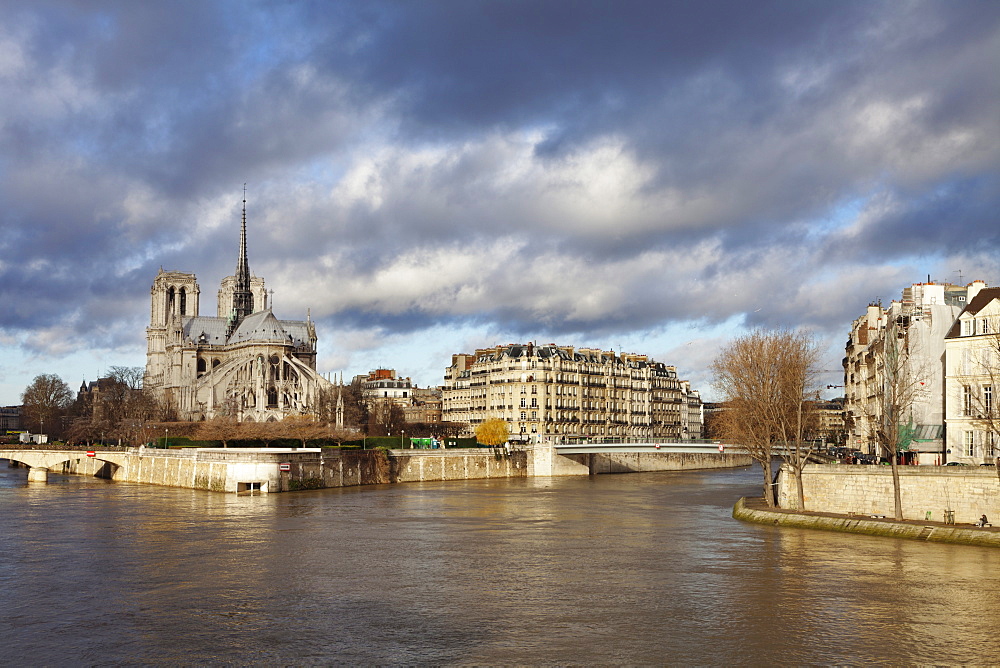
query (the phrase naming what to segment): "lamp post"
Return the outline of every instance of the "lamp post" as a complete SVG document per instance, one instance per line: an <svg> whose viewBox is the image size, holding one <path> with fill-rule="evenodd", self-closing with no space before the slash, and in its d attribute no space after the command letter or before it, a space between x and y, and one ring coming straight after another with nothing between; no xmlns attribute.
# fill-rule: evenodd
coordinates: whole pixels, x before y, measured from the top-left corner
<svg viewBox="0 0 1000 668"><path fill-rule="evenodd" d="M165 434L164 449L168 449L169 447L169 428L165 428Z"/></svg>

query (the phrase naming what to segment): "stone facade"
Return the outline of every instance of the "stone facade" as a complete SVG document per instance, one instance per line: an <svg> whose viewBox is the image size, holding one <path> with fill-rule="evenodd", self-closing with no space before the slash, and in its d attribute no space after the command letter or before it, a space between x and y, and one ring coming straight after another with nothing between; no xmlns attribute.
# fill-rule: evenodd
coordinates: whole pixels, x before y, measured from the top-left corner
<svg viewBox="0 0 1000 668"><path fill-rule="evenodd" d="M647 355L625 354L551 344L540 346L528 343L477 350L475 354L455 354L446 372L443 399L443 420L469 424L469 434L486 419L498 418L507 422L512 441L561 442L574 439L599 439L678 440L696 438L701 434L700 398L688 388L684 390L674 367L653 361Z"/></svg>
<svg viewBox="0 0 1000 668"><path fill-rule="evenodd" d="M278 320L268 306L263 279L251 276L246 255L246 215L244 202L240 249L236 275L224 278L219 293L218 317L199 316L200 288L193 273L160 270L152 285L150 324L147 330L147 359L144 384L179 420L201 420L225 414L243 421L274 421L288 416L314 412L323 391L332 391L332 384L316 372L317 335L311 319L304 321Z"/></svg>
<svg viewBox="0 0 1000 668"><path fill-rule="evenodd" d="M915 453L917 462L928 464L944 464L944 364L945 336L968 299L972 299L986 284L976 280L967 286L929 283L914 284L904 290L900 301L892 301L886 309L879 303L869 304L865 313L853 321L844 359L845 418L848 430L847 446L873 454L880 454L877 437L878 426L885 418L886 359L896 354L904 359L902 384L914 387L914 401L908 406L906 419L912 419L914 430L912 443L903 447Z"/></svg>

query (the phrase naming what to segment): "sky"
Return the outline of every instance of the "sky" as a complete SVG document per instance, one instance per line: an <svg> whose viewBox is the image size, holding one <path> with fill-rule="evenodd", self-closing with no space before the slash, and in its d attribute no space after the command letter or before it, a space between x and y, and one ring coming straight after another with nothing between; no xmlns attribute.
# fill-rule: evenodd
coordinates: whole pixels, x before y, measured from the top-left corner
<svg viewBox="0 0 1000 668"><path fill-rule="evenodd" d="M74 389L115 366L143 366L151 284L160 268L197 274L203 315L214 315L219 281L236 270L244 183L250 268L272 291L275 316L317 322L319 372L352 375L387 366L423 387L439 385L453 353L527 341L649 354L712 398L710 363L731 338L756 328L803 328L816 336L828 384L842 384L841 361L851 322L872 301L898 299L904 286L923 281L1000 284L1000 2L990 0L905 1L442 0L274 2L4 0L0 16L0 405L13 405L36 374L56 373Z"/></svg>

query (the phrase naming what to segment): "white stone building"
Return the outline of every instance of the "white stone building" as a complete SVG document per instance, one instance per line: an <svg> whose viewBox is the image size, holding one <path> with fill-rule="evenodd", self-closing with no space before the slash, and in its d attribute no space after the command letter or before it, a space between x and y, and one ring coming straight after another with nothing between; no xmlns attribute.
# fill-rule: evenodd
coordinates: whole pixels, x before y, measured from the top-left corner
<svg viewBox="0 0 1000 668"><path fill-rule="evenodd" d="M487 419L498 418L507 422L512 439L559 442L577 439L677 440L694 437L693 423L698 420L697 433L700 434L700 408L692 412L674 367L650 360L646 355L626 354L551 344L538 346L530 343L509 345L477 350L475 354L455 354L445 374L442 412L444 421L469 423L470 431ZM682 431L686 419L689 433Z"/></svg>
<svg viewBox="0 0 1000 668"><path fill-rule="evenodd" d="M947 459L951 461L973 464L994 462L1000 453L1000 409L997 404L997 392L1000 388L1000 288L984 288L971 298L946 336L946 415Z"/></svg>
<svg viewBox="0 0 1000 668"><path fill-rule="evenodd" d="M914 427L913 440L906 447L913 455L915 462L927 464L943 463L945 452L944 430L945 389L944 366L945 337L966 303L986 286L981 280L965 286L930 283L914 284L903 290L902 298L885 308L879 303L869 304L866 313L853 322L844 360L845 417L848 447L879 455L876 427L884 417L887 376L886 355L896 349L905 360L902 383L913 388L914 399L903 419Z"/></svg>
<svg viewBox="0 0 1000 668"><path fill-rule="evenodd" d="M243 421L275 421L290 415L314 412L321 391L333 386L316 372L316 332L312 321L278 320L268 306L263 278L251 276L246 253L246 212L244 199L239 255L235 275L224 278L219 291L217 317L199 316L200 288L193 273L160 270L152 285L150 325L147 329L147 360L144 383L179 420L200 420L228 414Z"/></svg>

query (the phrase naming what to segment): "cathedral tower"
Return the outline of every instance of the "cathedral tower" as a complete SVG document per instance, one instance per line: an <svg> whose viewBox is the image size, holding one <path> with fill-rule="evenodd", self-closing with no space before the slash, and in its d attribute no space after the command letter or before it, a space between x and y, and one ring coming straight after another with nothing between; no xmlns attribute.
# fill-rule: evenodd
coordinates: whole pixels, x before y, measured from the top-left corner
<svg viewBox="0 0 1000 668"><path fill-rule="evenodd" d="M165 271L161 268L151 287L151 311L150 324L147 330L147 349L146 386L162 384L167 367L166 352L172 336L180 336L182 318L189 318L199 315L200 288L193 273Z"/></svg>

